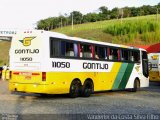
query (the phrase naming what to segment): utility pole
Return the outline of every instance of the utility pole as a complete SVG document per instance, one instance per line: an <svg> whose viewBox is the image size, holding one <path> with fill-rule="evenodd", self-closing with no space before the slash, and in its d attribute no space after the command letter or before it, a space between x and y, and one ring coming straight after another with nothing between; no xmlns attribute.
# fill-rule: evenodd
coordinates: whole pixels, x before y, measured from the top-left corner
<svg viewBox="0 0 160 120"><path fill-rule="evenodd" d="M157 11L156 20L158 23L158 15L159 11L157 7Z"/></svg>
<svg viewBox="0 0 160 120"><path fill-rule="evenodd" d="M61 19L61 30L62 28L62 17Z"/></svg>
<svg viewBox="0 0 160 120"><path fill-rule="evenodd" d="M123 7L121 10L121 25L123 21L122 22L123 18Z"/></svg>
<svg viewBox="0 0 160 120"><path fill-rule="evenodd" d="M73 17L73 11L72 14L72 31L73 29L73 24L74 26Z"/></svg>

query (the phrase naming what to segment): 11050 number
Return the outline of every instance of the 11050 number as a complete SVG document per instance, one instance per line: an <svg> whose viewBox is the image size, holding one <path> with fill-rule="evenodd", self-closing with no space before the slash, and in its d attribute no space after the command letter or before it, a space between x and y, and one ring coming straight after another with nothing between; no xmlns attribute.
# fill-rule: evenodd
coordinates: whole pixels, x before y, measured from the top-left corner
<svg viewBox="0 0 160 120"><path fill-rule="evenodd" d="M52 67L55 68L70 68L70 63L68 62L52 62Z"/></svg>
<svg viewBox="0 0 160 120"><path fill-rule="evenodd" d="M32 57L22 57L24 58L20 58L20 61L32 61Z"/></svg>

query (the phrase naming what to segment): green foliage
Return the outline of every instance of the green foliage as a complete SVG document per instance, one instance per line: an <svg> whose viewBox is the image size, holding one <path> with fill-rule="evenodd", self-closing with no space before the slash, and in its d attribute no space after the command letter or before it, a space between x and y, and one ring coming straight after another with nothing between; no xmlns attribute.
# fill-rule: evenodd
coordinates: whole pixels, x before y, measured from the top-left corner
<svg viewBox="0 0 160 120"><path fill-rule="evenodd" d="M155 31L160 29L160 23L159 23L156 21L151 21L143 20L145 21L137 20L139 21L132 20L134 21L125 21L122 23L117 23L107 26L107 27L104 31L104 32L114 35L114 36L130 34L137 34L135 33L142 34L148 32L155 32Z"/></svg>
<svg viewBox="0 0 160 120"><path fill-rule="evenodd" d="M104 30L104 32L110 34L114 36L121 36L121 37L125 36L125 41L123 42L127 43L132 42L136 39L140 39L145 42L148 43L156 42L159 38L160 24L159 22L153 19L141 19L139 20L126 20L122 22L116 22L107 26ZM156 33L158 34L155 34Z"/></svg>
<svg viewBox="0 0 160 120"><path fill-rule="evenodd" d="M157 21L156 16L157 15L149 15L151 16L146 16L134 17L126 18L121 21L120 19L116 19L112 20L101 21L90 23L80 24L74 25L73 30L71 26L67 26L62 28L63 29L59 28L52 31L58 32L71 36L75 37L79 37L87 39L91 39L101 41L116 43L121 44L144 44L142 45L152 44L160 42L160 23Z"/></svg>
<svg viewBox="0 0 160 120"><path fill-rule="evenodd" d="M85 15L78 11L74 11L68 14L62 15L57 16L59 17L52 17L41 20L37 22L37 29L51 30L59 27L62 28L62 27L71 25L72 23L76 24L80 24L84 23L100 21L108 20L122 18L132 17L139 16L149 15L156 14L157 12L157 8L159 8L159 3L158 5L152 6L148 5L144 5L140 7L130 7L118 8L114 8L111 10L110 10L105 6L100 7L98 12L89 13ZM72 21L73 19L73 23Z"/></svg>
<svg viewBox="0 0 160 120"><path fill-rule="evenodd" d="M93 22L100 21L101 17L100 19L100 15L99 17L96 13L88 13L88 14L83 16L83 23L88 22L88 21Z"/></svg>

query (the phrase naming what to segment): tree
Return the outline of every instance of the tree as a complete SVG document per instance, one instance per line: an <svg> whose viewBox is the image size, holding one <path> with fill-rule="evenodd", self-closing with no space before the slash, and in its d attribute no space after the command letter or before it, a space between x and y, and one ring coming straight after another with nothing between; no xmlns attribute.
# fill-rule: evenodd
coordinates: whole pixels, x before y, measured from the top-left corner
<svg viewBox="0 0 160 120"><path fill-rule="evenodd" d="M137 8L133 7L130 8L131 13L131 17L134 17L139 15L139 11L138 13L139 10Z"/></svg>
<svg viewBox="0 0 160 120"><path fill-rule="evenodd" d="M101 20L98 14L96 13L89 13L83 16L83 22L95 22Z"/></svg>
<svg viewBox="0 0 160 120"><path fill-rule="evenodd" d="M44 24L44 20L41 20L37 22L37 29L44 29L45 25Z"/></svg>
<svg viewBox="0 0 160 120"><path fill-rule="evenodd" d="M105 20L110 19L109 14L110 11L109 11L107 7L103 6L99 8L99 12L100 10L99 15L99 16L101 20Z"/></svg>
<svg viewBox="0 0 160 120"><path fill-rule="evenodd" d="M82 13L81 13L78 11L75 11L71 12L69 17L70 19L70 23L72 19L72 14L73 16L73 20L74 24L81 24L82 22L83 17Z"/></svg>
<svg viewBox="0 0 160 120"><path fill-rule="evenodd" d="M144 6L140 7L140 15L144 15L155 14L156 12L157 11L153 9L155 8L149 5L142 5Z"/></svg>
<svg viewBox="0 0 160 120"><path fill-rule="evenodd" d="M38 21L37 25L37 29L41 29L48 30L48 24L46 19Z"/></svg>
<svg viewBox="0 0 160 120"><path fill-rule="evenodd" d="M131 15L131 9L128 7L124 7L123 10L123 17L125 18L126 17L130 17Z"/></svg>
<svg viewBox="0 0 160 120"><path fill-rule="evenodd" d="M118 8L113 8L110 13L110 18L113 19L118 18L118 10L119 12Z"/></svg>

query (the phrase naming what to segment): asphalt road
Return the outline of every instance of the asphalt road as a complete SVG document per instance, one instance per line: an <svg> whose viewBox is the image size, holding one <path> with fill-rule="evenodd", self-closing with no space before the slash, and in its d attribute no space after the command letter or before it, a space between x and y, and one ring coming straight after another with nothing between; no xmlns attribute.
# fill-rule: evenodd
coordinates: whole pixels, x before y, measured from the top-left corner
<svg viewBox="0 0 160 120"><path fill-rule="evenodd" d="M38 117L46 119L46 117L50 116L52 118L60 118L64 119L64 115L70 115L69 117L65 117L65 119L74 118L84 119L83 117L86 119L94 118L95 119L93 115L110 115L114 114L123 115L152 115L147 118L153 118L152 114L156 115L154 119L160 119L160 83L150 83L150 87L148 88L144 88L137 92L121 91L110 91L101 93L97 93L92 95L88 98L79 97L77 98L69 98L68 95L53 95L46 97L41 97L40 95L34 94L14 93L14 94L9 91L8 90L8 82L6 81L1 81L0 79L0 115L1 113L0 119L1 117L3 118L11 114L12 115L22 115L26 116L23 118L33 118L33 114L34 116L35 117L39 116ZM107 118L107 116L98 116L101 118ZM141 118L143 118L147 116L137 116ZM11 117L18 117L16 116L8 116ZM80 116L84 116L81 118ZM135 120L136 116L134 116Z"/></svg>

